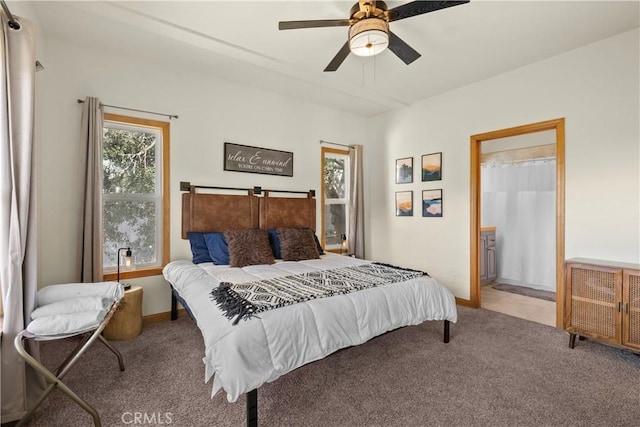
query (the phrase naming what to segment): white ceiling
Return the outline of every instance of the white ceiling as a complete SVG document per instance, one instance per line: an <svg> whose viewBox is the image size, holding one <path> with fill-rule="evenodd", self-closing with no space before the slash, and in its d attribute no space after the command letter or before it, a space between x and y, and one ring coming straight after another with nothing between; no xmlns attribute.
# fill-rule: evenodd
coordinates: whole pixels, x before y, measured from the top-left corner
<svg viewBox="0 0 640 427"><path fill-rule="evenodd" d="M351 54L336 72L324 74L323 70L347 39L347 27L322 28L278 31L278 20L348 19L350 7L357 1L237 1L151 1L73 2L47 1L33 3L44 35L109 49L120 50L159 61L168 62L226 79L368 116L374 115L550 57L640 26L640 1L499 1L473 0L469 3L390 23L391 30L423 55L408 67L389 50L373 58L361 58ZM406 2L388 1L389 9Z"/></svg>

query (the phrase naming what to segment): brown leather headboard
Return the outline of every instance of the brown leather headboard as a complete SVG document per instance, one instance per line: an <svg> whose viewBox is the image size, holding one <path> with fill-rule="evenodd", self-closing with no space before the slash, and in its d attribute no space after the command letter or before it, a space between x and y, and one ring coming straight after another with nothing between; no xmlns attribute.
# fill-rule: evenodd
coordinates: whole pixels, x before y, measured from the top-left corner
<svg viewBox="0 0 640 427"><path fill-rule="evenodd" d="M316 223L316 201L311 192L307 193L307 197L289 198L291 197L271 197L268 191L264 191L264 197L259 198L259 222L260 228L266 229L281 228L311 228L315 233Z"/></svg>
<svg viewBox="0 0 640 427"><path fill-rule="evenodd" d="M182 239L188 239L187 232L191 231L198 232L220 232L229 230L259 228L258 198L251 193L247 195L240 195L197 193L193 188L190 192L182 195Z"/></svg>
<svg viewBox="0 0 640 427"><path fill-rule="evenodd" d="M229 230L260 228L266 229L275 228L310 228L315 231L316 225L316 202L314 191L304 192L284 191L288 193L303 193L306 197L271 197L268 190L262 191L259 186L250 189L198 186L193 186L188 183L181 183L181 189L189 192L182 194L182 239L188 239L187 232L221 232ZM246 191L246 195L202 193L197 192L196 188L207 189ZM258 197L253 194L263 194L263 197ZM270 191L278 193L275 189Z"/></svg>

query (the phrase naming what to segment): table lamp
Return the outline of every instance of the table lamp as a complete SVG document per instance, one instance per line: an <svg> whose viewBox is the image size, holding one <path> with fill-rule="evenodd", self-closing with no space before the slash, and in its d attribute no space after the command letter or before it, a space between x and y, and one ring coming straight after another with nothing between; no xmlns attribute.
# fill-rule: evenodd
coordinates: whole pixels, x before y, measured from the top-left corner
<svg viewBox="0 0 640 427"><path fill-rule="evenodd" d="M348 249L347 245L347 241L346 234L342 234L341 237L342 240L341 245L340 254L347 253L347 249Z"/></svg>
<svg viewBox="0 0 640 427"><path fill-rule="evenodd" d="M117 252L118 257L117 268L117 282L120 282L120 269L121 257L120 255L121 251L126 250L124 258L124 266L129 268L133 265L133 261L132 252L129 246L125 248L119 248ZM125 290L129 289L132 285L123 284Z"/></svg>

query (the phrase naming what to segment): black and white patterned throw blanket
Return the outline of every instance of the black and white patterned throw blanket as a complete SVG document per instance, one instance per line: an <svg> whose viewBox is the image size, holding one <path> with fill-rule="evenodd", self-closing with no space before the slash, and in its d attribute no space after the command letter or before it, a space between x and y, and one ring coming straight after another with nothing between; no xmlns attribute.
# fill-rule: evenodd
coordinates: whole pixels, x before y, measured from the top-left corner
<svg viewBox="0 0 640 427"><path fill-rule="evenodd" d="M228 282L223 282L211 291L212 298L228 319L236 318L232 323L236 326L241 319L248 319L258 313L292 304L341 294L345 294L364 289L410 280L427 274L423 272L377 263L370 263L357 266L347 267L332 270L318 271L269 279L236 284Z"/></svg>

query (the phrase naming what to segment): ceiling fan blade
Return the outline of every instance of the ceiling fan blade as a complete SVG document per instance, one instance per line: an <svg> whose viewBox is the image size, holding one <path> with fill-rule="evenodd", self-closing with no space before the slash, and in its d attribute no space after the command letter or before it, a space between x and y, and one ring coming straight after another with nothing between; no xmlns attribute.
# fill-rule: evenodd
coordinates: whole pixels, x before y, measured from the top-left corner
<svg viewBox="0 0 640 427"><path fill-rule="evenodd" d="M422 55L416 51L394 33L390 31L389 34L389 44L388 48L407 65L411 64Z"/></svg>
<svg viewBox="0 0 640 427"><path fill-rule="evenodd" d="M415 16L462 4L469 3L470 0L465 0L461 1L414 1L396 7L388 11L389 21L390 22Z"/></svg>
<svg viewBox="0 0 640 427"><path fill-rule="evenodd" d="M347 41L340 50L331 61L324 70L324 72L331 72L336 71L350 53L349 41Z"/></svg>
<svg viewBox="0 0 640 427"><path fill-rule="evenodd" d="M350 26L350 20L346 19L331 19L329 20L315 20L293 21L280 21L278 25L279 30L301 29L304 28L332 27L345 26Z"/></svg>

